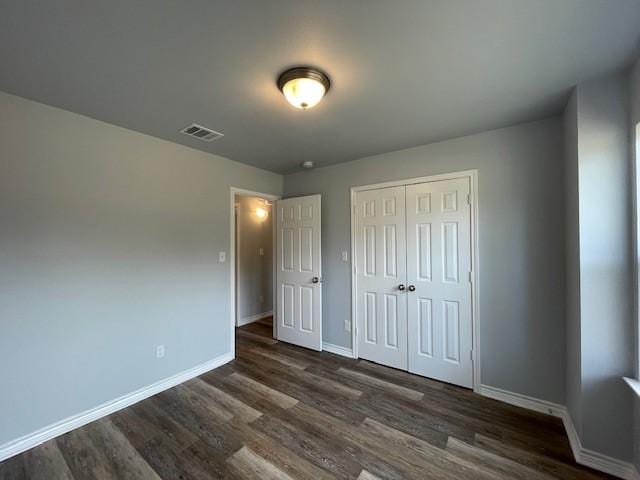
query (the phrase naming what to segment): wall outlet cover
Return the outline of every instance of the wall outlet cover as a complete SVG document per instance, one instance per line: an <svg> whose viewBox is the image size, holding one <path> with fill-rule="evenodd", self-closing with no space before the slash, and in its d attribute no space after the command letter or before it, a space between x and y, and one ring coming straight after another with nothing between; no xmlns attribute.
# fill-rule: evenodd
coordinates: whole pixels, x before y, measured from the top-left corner
<svg viewBox="0 0 640 480"><path fill-rule="evenodd" d="M344 327L345 331L350 332L351 332L351 321L349 319L345 319L344 322Z"/></svg>
<svg viewBox="0 0 640 480"><path fill-rule="evenodd" d="M163 358L165 354L165 349L164 345L159 345L157 346L156 347L156 358Z"/></svg>

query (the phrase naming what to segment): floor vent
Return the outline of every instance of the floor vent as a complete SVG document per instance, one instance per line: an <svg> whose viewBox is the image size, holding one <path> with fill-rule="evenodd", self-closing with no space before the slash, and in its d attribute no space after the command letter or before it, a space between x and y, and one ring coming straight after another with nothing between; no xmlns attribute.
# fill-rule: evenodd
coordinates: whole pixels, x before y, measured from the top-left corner
<svg viewBox="0 0 640 480"><path fill-rule="evenodd" d="M224 134L220 133L196 124L192 124L179 131L182 133L189 136L205 141L210 142L224 136Z"/></svg>

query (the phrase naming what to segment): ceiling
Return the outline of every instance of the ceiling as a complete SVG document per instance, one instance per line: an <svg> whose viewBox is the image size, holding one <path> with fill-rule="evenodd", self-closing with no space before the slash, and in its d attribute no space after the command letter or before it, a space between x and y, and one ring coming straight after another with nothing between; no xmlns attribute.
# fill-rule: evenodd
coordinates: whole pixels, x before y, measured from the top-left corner
<svg viewBox="0 0 640 480"><path fill-rule="evenodd" d="M113 0L105 1L69 0L22 0L0 4L0 90L283 174L298 170L302 161L312 160L321 166L553 115L561 112L571 87L581 81L628 65L637 51L640 29L640 0L322 0ZM298 64L318 66L330 75L333 88L316 108L304 112L289 106L274 84L280 71ZM192 121L224 133L224 137L209 144L177 133Z"/></svg>

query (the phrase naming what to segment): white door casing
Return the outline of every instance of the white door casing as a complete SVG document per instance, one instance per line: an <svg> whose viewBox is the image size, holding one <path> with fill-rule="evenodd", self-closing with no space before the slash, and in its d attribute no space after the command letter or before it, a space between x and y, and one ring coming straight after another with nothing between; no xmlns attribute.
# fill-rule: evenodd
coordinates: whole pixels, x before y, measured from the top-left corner
<svg viewBox="0 0 640 480"><path fill-rule="evenodd" d="M357 295L356 299L358 348L359 357L401 369L407 370L407 319L406 286L405 186L358 192L355 197L355 224Z"/></svg>
<svg viewBox="0 0 640 480"><path fill-rule="evenodd" d="M472 320L471 221L470 182L469 177L410 185L406 186L407 252L407 311L409 335L408 356L408 368L410 372L470 388L473 387L473 362L472 357L473 343Z"/></svg>
<svg viewBox="0 0 640 480"><path fill-rule="evenodd" d="M318 351L322 351L322 321L321 220L321 195L313 195L276 201L277 238L276 243L276 331L277 339L283 341Z"/></svg>

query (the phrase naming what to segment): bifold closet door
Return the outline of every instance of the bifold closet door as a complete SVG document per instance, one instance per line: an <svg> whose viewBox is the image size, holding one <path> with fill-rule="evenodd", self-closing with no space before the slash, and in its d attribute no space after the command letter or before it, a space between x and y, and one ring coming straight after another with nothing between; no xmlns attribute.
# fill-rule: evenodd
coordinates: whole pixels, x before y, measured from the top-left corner
<svg viewBox="0 0 640 480"><path fill-rule="evenodd" d="M355 214L357 328L359 357L393 367L406 370L408 366L407 344L406 253L405 186L366 191L357 192L355 198Z"/></svg>
<svg viewBox="0 0 640 480"><path fill-rule="evenodd" d="M460 178L406 186L407 228L407 282L411 289L407 294L407 308L409 337L408 352L408 368L410 372L469 388L473 387L471 269L471 233L470 178Z"/></svg>

